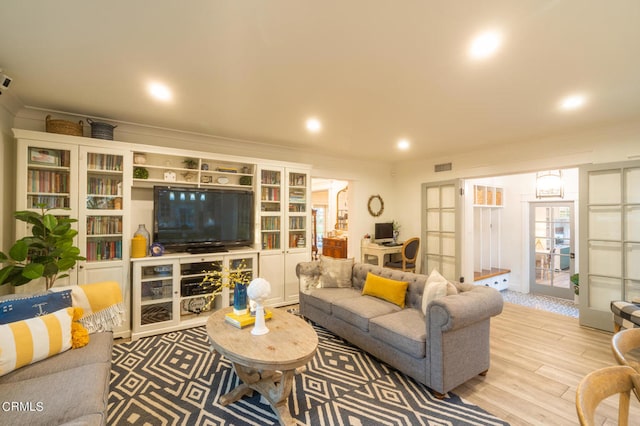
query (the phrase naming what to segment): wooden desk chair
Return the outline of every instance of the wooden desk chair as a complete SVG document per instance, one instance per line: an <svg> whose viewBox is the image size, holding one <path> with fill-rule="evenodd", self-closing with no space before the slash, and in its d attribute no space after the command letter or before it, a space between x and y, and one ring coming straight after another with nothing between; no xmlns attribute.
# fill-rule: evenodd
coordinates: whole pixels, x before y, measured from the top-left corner
<svg viewBox="0 0 640 426"><path fill-rule="evenodd" d="M387 262L383 265L388 268L397 269L404 271L409 271L415 273L416 267L416 263L420 241L418 237L414 237L404 242L401 250L402 260L400 261Z"/></svg>
<svg viewBox="0 0 640 426"><path fill-rule="evenodd" d="M611 343L613 354L620 365L627 365L635 369L640 375L640 362L637 360L627 356L628 353L635 349L640 350L640 328L634 328L630 329L622 330L613 335Z"/></svg>
<svg viewBox="0 0 640 426"><path fill-rule="evenodd" d="M625 365L634 368L640 375L640 362L632 357L629 353L635 349L637 354L640 353L640 328L633 328L620 331L615 334L614 335L611 342L612 349L614 356L620 365ZM640 402L640 389L634 389L634 393Z"/></svg>
<svg viewBox="0 0 640 426"><path fill-rule="evenodd" d="M585 376L578 386L576 394L576 408L580 424L584 426L590 426L597 425L594 418L596 409L602 400L619 393L618 424L624 426L628 426L630 395L630 391L635 388L640 390L640 375L632 368L628 366L611 366L594 371Z"/></svg>

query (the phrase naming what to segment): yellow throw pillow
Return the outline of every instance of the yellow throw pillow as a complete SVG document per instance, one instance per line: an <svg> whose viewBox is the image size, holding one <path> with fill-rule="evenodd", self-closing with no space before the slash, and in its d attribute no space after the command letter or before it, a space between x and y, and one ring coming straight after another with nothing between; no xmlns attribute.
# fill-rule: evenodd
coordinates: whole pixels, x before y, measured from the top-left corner
<svg viewBox="0 0 640 426"><path fill-rule="evenodd" d="M368 272L363 289L362 294L377 297L395 304L404 309L405 304L405 299L408 282L399 281L378 276Z"/></svg>
<svg viewBox="0 0 640 426"><path fill-rule="evenodd" d="M49 314L11 323L0 325L0 377L23 366L39 361L70 349L72 341L71 332L74 308L65 308Z"/></svg>

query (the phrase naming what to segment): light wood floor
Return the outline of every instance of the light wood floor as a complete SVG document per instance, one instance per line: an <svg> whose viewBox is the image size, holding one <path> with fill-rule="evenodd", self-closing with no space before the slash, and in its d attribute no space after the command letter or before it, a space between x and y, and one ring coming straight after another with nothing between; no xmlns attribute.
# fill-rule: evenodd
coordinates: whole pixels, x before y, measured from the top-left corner
<svg viewBox="0 0 640 426"><path fill-rule="evenodd" d="M580 327L576 319L505 302L503 313L491 319L491 367L486 377L477 377L452 391L470 402L483 408L513 425L577 425L578 421L575 406L575 397L577 385L586 374L599 368L616 364L610 348L611 333ZM597 411L601 424L617 424L617 397L606 400ZM640 404L632 395L630 425L640 425Z"/></svg>

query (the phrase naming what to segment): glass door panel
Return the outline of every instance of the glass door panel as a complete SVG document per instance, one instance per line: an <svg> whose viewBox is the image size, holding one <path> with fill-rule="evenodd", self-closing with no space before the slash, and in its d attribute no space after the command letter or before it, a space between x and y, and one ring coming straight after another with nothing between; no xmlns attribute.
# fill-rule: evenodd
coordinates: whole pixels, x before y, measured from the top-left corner
<svg viewBox="0 0 640 426"><path fill-rule="evenodd" d="M640 160L631 162L587 165L580 168L580 182L581 228L580 302L580 324L587 326L611 331L613 327L611 319L610 302L614 300L630 300L640 295L640 234L640 192L638 188L640 184Z"/></svg>
<svg viewBox="0 0 640 426"><path fill-rule="evenodd" d="M531 282L531 290L535 293L568 299L574 299L574 291L570 278L573 273L574 268L572 260L574 251L573 230L573 202L558 202L556 203L532 203L531 207L532 211L531 217L533 221L531 225L533 231L531 269L534 273Z"/></svg>
<svg viewBox="0 0 640 426"><path fill-rule="evenodd" d="M460 257L459 248L455 241L459 234L460 218L460 212L458 204L461 181L450 181L423 185L423 189L422 242L421 247L424 247L422 258L422 272L428 274L435 268L447 279L457 281L460 276Z"/></svg>
<svg viewBox="0 0 640 426"><path fill-rule="evenodd" d="M260 214L261 236L261 244L263 250L281 250L282 221L282 170L261 170L260 175L260 202L261 210Z"/></svg>
<svg viewBox="0 0 640 426"><path fill-rule="evenodd" d="M150 325L173 320L173 265L167 264L163 265L148 266L142 268L142 277L140 283L140 325Z"/></svg>

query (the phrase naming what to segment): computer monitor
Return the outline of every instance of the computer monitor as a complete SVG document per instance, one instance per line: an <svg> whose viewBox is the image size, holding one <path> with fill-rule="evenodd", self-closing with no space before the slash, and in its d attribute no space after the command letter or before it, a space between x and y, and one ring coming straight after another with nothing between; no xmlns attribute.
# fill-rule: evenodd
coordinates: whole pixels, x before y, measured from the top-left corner
<svg viewBox="0 0 640 426"><path fill-rule="evenodd" d="M376 223L375 225L374 242L379 243L389 242L393 241L393 221L388 223Z"/></svg>

